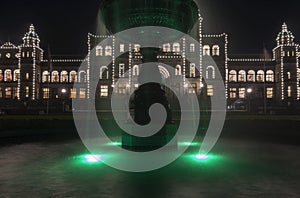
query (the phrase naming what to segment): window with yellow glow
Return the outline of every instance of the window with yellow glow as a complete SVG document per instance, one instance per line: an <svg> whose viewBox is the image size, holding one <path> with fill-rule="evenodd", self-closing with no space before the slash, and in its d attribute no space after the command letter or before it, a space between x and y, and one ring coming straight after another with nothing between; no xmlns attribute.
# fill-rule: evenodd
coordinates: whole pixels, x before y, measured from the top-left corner
<svg viewBox="0 0 300 198"><path fill-rule="evenodd" d="M100 97L108 97L108 85L101 85L100 88Z"/></svg>
<svg viewBox="0 0 300 198"><path fill-rule="evenodd" d="M207 96L211 96L210 97L214 95L214 89L213 85L207 85Z"/></svg>

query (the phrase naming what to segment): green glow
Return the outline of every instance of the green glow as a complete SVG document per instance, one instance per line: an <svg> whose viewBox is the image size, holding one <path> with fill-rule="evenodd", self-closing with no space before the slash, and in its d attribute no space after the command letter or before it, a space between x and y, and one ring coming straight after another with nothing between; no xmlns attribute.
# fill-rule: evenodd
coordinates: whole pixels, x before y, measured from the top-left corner
<svg viewBox="0 0 300 198"><path fill-rule="evenodd" d="M106 144L109 146L122 146L122 142L110 142Z"/></svg>
<svg viewBox="0 0 300 198"><path fill-rule="evenodd" d="M194 142L178 142L178 145L181 146L200 146L201 144L202 143Z"/></svg>
<svg viewBox="0 0 300 198"><path fill-rule="evenodd" d="M76 164L87 165L97 165L102 164L102 162L103 156L98 154L81 154L83 155L74 156L73 159L74 160Z"/></svg>
<svg viewBox="0 0 300 198"><path fill-rule="evenodd" d="M194 157L199 160L205 160L209 159L209 155L203 154L198 154Z"/></svg>

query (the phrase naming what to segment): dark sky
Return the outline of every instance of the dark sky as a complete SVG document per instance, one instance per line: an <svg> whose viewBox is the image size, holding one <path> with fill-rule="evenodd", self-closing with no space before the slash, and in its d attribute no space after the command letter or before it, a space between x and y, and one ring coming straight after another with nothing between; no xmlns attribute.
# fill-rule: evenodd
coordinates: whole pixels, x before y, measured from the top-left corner
<svg viewBox="0 0 300 198"><path fill-rule="evenodd" d="M2 43L8 40L17 44L21 43L21 39L31 23L34 24L41 39L43 48L47 49L48 43L51 47L52 54L84 54L87 50L87 33L90 32L94 33L96 29L98 9L100 0L88 0L84 1L58 0L45 1L37 0L17 0L13 1L1 1L0 24L0 42ZM263 43L265 43L270 51L275 45L275 40L283 22L287 22L289 29L293 31L297 42L300 41L300 0L295 0L281 1L279 2L267 0L254 0L248 1L244 0L199 0L201 13L204 19L204 31L207 33L221 33L225 32L229 34L229 49L230 53L239 54L243 53L254 54L262 53Z"/></svg>

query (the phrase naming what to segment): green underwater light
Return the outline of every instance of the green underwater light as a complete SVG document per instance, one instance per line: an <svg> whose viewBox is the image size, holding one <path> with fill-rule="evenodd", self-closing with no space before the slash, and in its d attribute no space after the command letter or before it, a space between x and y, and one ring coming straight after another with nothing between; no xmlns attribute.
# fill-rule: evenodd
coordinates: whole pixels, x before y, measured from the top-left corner
<svg viewBox="0 0 300 198"><path fill-rule="evenodd" d="M101 160L102 156L100 155L90 154L88 154L84 156L84 158L87 163L97 163L101 162Z"/></svg>
<svg viewBox="0 0 300 198"><path fill-rule="evenodd" d="M73 159L75 164L82 165L97 165L102 163L103 155L95 154L80 154L82 155L74 156Z"/></svg>

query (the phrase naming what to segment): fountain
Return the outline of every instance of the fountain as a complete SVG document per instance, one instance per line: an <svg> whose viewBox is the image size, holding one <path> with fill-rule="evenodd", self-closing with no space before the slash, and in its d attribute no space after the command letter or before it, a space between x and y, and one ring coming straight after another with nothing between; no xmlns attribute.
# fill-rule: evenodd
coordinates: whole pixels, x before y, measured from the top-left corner
<svg viewBox="0 0 300 198"><path fill-rule="evenodd" d="M184 33L188 33L191 31L198 19L198 8L196 4L193 0L125 0L102 0L100 6L100 15L107 29L110 34L115 34L131 28L146 26L159 26L176 30ZM138 87L134 94L133 105L134 103L134 121L140 125L147 125L150 121L148 111L151 106L156 103L163 105L167 112L167 118L164 127L156 134L148 138L142 138L123 133L122 138L122 147L130 150L147 151L159 148L163 146L172 139L174 130L173 131L171 111L168 101L165 95L165 91L161 89L161 84L157 83L148 83ZM141 48L142 60L143 63L158 62L157 57L159 50L158 48ZM160 45L167 41L179 39L175 35L160 35L159 32L146 32L147 36L154 37ZM141 70L139 80L141 85L142 77L147 75L151 72L153 78L161 78L158 67L158 65L151 68L142 67ZM126 37L132 42L134 42L134 38ZM140 33L145 35L145 32Z"/></svg>

